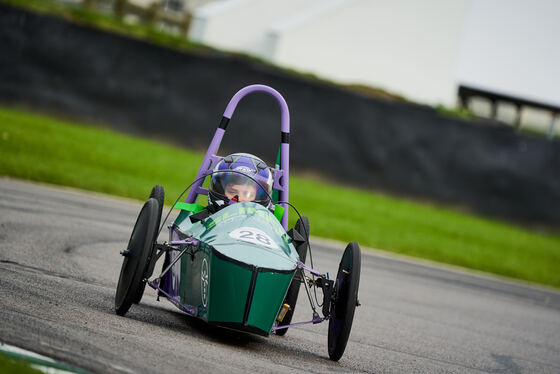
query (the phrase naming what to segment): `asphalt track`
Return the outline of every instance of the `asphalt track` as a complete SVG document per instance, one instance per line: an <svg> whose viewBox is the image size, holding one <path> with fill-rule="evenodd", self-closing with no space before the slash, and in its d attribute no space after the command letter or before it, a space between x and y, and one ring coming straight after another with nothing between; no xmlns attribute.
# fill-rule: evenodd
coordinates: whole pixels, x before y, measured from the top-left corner
<svg viewBox="0 0 560 374"><path fill-rule="evenodd" d="M327 354L327 324L289 329L285 337L273 336L265 338L214 328L181 313L165 300L157 302L153 291L148 289L140 305L134 305L125 317L116 316L113 310L115 289L121 262L119 251L125 246L141 204L133 201L0 178L0 340L98 373L172 373L176 372L215 373L281 372L332 373L368 372L375 373L560 373L560 293L374 253L363 253L360 300L346 352L338 363L330 361ZM313 247L316 268L335 273L342 249L315 239ZM300 297L294 320L310 319L310 313L304 298Z"/></svg>

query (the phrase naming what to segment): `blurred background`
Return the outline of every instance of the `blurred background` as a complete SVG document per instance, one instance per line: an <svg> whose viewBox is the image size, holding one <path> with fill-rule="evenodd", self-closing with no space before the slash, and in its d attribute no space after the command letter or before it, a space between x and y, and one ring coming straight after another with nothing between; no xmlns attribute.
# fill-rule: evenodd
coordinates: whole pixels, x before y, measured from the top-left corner
<svg viewBox="0 0 560 374"><path fill-rule="evenodd" d="M560 9L560 5L553 1L498 1L466 0L450 2L430 1L420 4L414 1L401 1L390 4L381 1L337 0L326 1L296 0L279 2L268 0L225 1L221 0L60 0L68 3L115 14L130 23L151 23L171 32L184 35L193 41L226 50L246 53L277 65L312 74L344 85L369 86L387 91L392 96L419 103L467 108L477 115L513 125L537 129L551 137L558 133L560 94L555 88L560 84L560 50L556 47L560 30L556 17Z"/></svg>
<svg viewBox="0 0 560 374"><path fill-rule="evenodd" d="M298 207L305 207L316 224L314 234L341 240L360 240L370 246L549 284L560 285L558 247L560 220L560 46L559 3L551 0L525 1L440 0L387 2L360 0L287 0L281 2L266 0L0 0L0 104L3 108L1 174L102 191L141 199L154 183L171 183L171 192L180 191L192 177L231 96L245 85L259 83L273 86L287 99L291 116L291 160L295 177L292 197ZM255 95L242 100L230 125L219 154L241 151L256 153L272 165L279 145L279 110L272 99ZM140 165L144 153L122 139L109 145L75 133L55 141L63 126L35 117L28 120L22 112L106 129L190 150L195 162L182 162L186 155L163 157L164 150L155 151ZM543 260L526 274L526 257ZM38 152L36 162L29 162L32 151ZM73 147L78 138L88 147ZM122 165L133 161L139 164L128 169ZM536 274L550 274L546 281Z"/></svg>

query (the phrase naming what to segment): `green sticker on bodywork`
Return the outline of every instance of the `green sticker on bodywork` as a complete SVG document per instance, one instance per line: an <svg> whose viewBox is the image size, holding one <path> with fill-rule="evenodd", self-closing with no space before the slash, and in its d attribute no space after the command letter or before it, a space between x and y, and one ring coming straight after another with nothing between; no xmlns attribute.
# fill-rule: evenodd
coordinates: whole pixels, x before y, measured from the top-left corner
<svg viewBox="0 0 560 374"><path fill-rule="evenodd" d="M282 218L285 210L285 208L279 205L275 205L274 210L274 216L279 220L277 221L281 221Z"/></svg>
<svg viewBox="0 0 560 374"><path fill-rule="evenodd" d="M189 211L189 212L196 213L201 211L206 208L205 207L199 204L181 202L177 202L174 206L175 209L179 209Z"/></svg>

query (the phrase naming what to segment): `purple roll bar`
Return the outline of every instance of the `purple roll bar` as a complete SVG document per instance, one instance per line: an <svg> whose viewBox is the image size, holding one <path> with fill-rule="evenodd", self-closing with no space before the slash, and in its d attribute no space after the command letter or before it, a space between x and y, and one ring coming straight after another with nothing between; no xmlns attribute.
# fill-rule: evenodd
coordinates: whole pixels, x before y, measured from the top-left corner
<svg viewBox="0 0 560 374"><path fill-rule="evenodd" d="M227 106L219 127L216 131L204 158L195 180L199 180L191 187L186 199L186 203L194 203L199 194L203 192L201 188L204 181L202 177L209 174L212 163L217 157L216 155L224 135L228 123L241 99L252 92L263 92L270 95L275 98L279 105L281 110L281 122L282 142L280 147L281 153L281 160L280 164L281 180L278 184L279 196L280 201L289 201L289 137L290 127L289 110L286 101L279 92L268 86L256 84L248 86L238 91L232 98ZM288 204L280 204L284 209L284 213L281 220L281 223L285 230L288 230Z"/></svg>

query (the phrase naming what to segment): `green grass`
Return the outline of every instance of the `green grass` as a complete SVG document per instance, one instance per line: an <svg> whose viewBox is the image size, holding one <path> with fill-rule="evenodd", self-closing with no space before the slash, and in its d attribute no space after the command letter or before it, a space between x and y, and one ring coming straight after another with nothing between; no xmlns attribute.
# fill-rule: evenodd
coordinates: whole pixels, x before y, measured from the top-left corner
<svg viewBox="0 0 560 374"><path fill-rule="evenodd" d="M68 123L12 110L0 110L0 156L2 160L0 167L0 173L19 178L75 187L138 199L145 199L154 184L164 184L169 196L178 196L192 180L202 159L200 154L136 138L124 136L102 128L78 126Z"/></svg>
<svg viewBox="0 0 560 374"><path fill-rule="evenodd" d="M312 235L346 241L356 240L363 246L372 247L557 287L560 287L560 235L543 234L506 224L438 207L406 201L356 189L337 186L295 176L291 178L291 200L301 213L310 217ZM161 184L165 187L167 204L171 203L193 179L203 157L201 153L193 152L163 144L123 135L106 129L75 124L17 110L0 108L0 175L75 187L144 200L154 184ZM208 139L214 130L208 128ZM293 224L295 214L291 214Z"/></svg>
<svg viewBox="0 0 560 374"><path fill-rule="evenodd" d="M30 366L29 363L23 360L14 358L0 353L0 373L7 374L39 374L43 373L43 372Z"/></svg>
<svg viewBox="0 0 560 374"><path fill-rule="evenodd" d="M20 353L18 352L0 351L0 373L5 374L32 374L48 372L49 373L57 373L62 372L67 373L88 374L88 372L79 368L71 366L61 362L53 361L47 358L29 355L29 352Z"/></svg>
<svg viewBox="0 0 560 374"><path fill-rule="evenodd" d="M437 105L435 108L437 112L441 115L449 117L457 118L461 118L467 120L471 120L475 118L475 115L473 111L467 108L460 107L452 108L447 107L443 105Z"/></svg>

